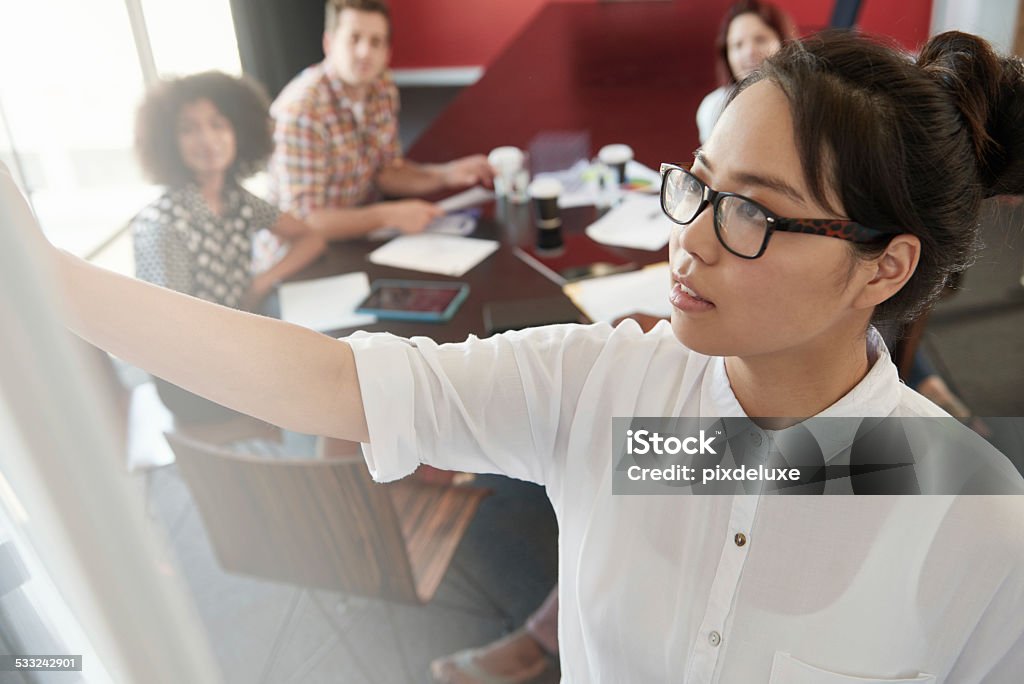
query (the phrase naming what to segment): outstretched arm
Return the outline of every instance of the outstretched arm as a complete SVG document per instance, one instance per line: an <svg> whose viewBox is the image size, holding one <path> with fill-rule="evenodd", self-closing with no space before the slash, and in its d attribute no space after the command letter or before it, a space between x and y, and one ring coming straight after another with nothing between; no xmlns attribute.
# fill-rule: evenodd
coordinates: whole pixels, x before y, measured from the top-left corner
<svg viewBox="0 0 1024 684"><path fill-rule="evenodd" d="M66 320L69 328L87 341L158 376L223 405L291 430L357 441L368 439L353 353L348 344L295 325L231 309L115 274L63 252L58 252L57 266L66 305Z"/></svg>
<svg viewBox="0 0 1024 684"><path fill-rule="evenodd" d="M0 223L36 243L48 266L59 282L68 327L87 341L163 378L221 404L291 430L364 442L368 437L353 353L346 343L291 324L226 308L101 269L51 246L42 235L26 203L4 167L0 166Z"/></svg>

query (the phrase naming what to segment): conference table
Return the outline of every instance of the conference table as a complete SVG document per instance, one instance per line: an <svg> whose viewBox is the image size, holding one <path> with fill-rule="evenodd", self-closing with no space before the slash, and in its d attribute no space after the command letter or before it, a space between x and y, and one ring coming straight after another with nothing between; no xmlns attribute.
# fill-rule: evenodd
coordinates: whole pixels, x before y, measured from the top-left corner
<svg viewBox="0 0 1024 684"><path fill-rule="evenodd" d="M474 84L464 89L409 150L408 157L419 162L439 162L509 144L527 149L540 133L571 132L589 139L591 156L606 143L626 143L633 147L637 160L656 170L660 162L687 160L697 144L694 114L702 96L712 88L711 43L715 19L693 3L641 2L597 4L553 3L543 8ZM519 258L513 248L534 243L535 231L529 205L486 204L473 237L499 240L500 248L461 278L453 278L371 264L366 257L382 243L359 239L333 245L323 259L300 274L307 278L362 271L372 280L383 278L462 281L470 285L470 294L451 321L441 324L384 320L360 329L391 332L403 336L426 335L440 342L462 341L470 334L484 335L483 310L487 302L559 296L562 289ZM565 233L580 232L599 216L595 207L562 210ZM667 253L609 248L639 265L663 261ZM699 20L709 26L706 41L680 39L681 27ZM330 334L345 335L352 330L336 330Z"/></svg>

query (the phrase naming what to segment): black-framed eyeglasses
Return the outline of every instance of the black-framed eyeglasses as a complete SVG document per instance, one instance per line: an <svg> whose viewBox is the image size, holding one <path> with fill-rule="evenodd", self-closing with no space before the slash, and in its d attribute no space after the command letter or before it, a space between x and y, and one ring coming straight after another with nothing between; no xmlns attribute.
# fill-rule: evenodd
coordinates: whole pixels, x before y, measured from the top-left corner
<svg viewBox="0 0 1024 684"><path fill-rule="evenodd" d="M714 190L684 167L674 164L662 163L661 168L662 182L660 198L662 210L670 220L681 225L691 224L709 204L712 208L716 238L731 253L746 259L755 259L763 255L773 231L802 233L830 237L866 244L884 242L898 233L870 228L853 221L836 219L805 219L780 217L755 201L738 194Z"/></svg>

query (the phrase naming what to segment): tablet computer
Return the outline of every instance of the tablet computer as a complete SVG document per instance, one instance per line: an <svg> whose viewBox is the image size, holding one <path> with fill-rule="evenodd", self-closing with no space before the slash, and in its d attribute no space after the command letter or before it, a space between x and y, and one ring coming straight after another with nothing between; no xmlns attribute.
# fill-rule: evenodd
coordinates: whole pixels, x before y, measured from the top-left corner
<svg viewBox="0 0 1024 684"><path fill-rule="evenodd" d="M450 320L469 293L469 284L458 282L426 281L383 279L372 282L370 295L355 309L359 313L371 314L381 319L442 322Z"/></svg>

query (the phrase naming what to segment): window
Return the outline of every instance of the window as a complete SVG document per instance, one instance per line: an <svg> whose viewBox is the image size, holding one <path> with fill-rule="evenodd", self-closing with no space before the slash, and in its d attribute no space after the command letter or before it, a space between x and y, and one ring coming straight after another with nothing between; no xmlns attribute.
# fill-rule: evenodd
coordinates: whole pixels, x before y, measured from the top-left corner
<svg viewBox="0 0 1024 684"><path fill-rule="evenodd" d="M132 152L134 112L145 90L147 78L214 69L240 73L240 65L228 0L35 0L29 3L0 0L0 158L20 179L46 234L58 245L87 258L125 227L132 216L158 192L142 178ZM133 28L132 17L141 18Z"/></svg>

